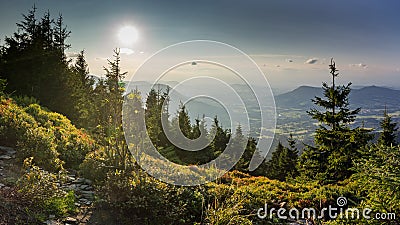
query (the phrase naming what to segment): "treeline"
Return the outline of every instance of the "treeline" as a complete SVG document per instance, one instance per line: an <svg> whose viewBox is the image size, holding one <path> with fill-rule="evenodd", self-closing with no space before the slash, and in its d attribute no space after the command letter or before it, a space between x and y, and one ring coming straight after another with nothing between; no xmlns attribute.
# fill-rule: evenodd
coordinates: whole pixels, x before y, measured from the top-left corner
<svg viewBox="0 0 400 225"><path fill-rule="evenodd" d="M6 80L7 84L5 91L13 96L28 96L39 100L42 105L53 111L61 113L69 118L79 127L94 129L98 124L99 118L102 113L101 102L104 97L104 87L100 84L95 89L94 80L89 74L88 66L85 60L84 49L79 53L75 60L68 58L65 51L72 46L66 42L71 33L64 23L63 16L60 14L56 19L52 18L49 11L45 12L41 18L38 18L36 6L34 7L25 15L23 15L23 20L17 24L17 31L11 36L5 38L5 45L1 47L0 58L0 74L1 78Z"/></svg>
<svg viewBox="0 0 400 225"><path fill-rule="evenodd" d="M128 105L136 105L135 111L144 112L146 130L153 145L157 148L160 153L173 162L184 165L197 165L209 162L219 156L227 147L234 148L245 147L245 151L242 157L233 169L239 170L243 172L248 171L248 165L256 149L257 142L254 138L245 136L240 125L237 126L234 133L229 129L224 129L216 116L210 128L207 127L204 118L196 118L194 124L191 124L191 119L185 106L182 103L174 116L169 115L168 108L168 90L163 91L152 89L147 96L146 100L141 105L142 99L141 94L136 90L126 95ZM165 129L171 134L173 140L179 140L178 133L182 132L185 137L189 139L197 139L201 143L211 142L208 146L198 151L187 151L177 147L170 142L165 133ZM129 102L131 99L136 99L137 103Z"/></svg>

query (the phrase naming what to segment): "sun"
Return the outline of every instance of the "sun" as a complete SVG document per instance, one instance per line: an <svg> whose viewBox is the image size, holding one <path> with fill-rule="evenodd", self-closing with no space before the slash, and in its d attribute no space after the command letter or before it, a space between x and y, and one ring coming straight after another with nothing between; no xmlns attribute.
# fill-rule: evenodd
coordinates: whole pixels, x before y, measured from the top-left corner
<svg viewBox="0 0 400 225"><path fill-rule="evenodd" d="M138 32L136 28L132 26L125 26L121 28L120 28L118 32L118 38L121 44L129 46L133 44L137 41L138 37Z"/></svg>

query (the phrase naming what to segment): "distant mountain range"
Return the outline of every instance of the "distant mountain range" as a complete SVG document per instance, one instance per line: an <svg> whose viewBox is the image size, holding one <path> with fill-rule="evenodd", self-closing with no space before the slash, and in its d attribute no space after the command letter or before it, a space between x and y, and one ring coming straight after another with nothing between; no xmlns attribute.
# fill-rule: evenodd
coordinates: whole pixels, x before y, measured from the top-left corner
<svg viewBox="0 0 400 225"><path fill-rule="evenodd" d="M388 110L394 112L400 110L400 90L397 90L385 87L371 86L368 86L357 89L352 89L349 98L351 108L356 108L360 107L364 110L381 110L386 107ZM321 87L301 86L291 91L283 94L275 95L275 101L278 111L281 109L292 109L305 111L315 106L311 100L316 96L323 97L323 91ZM225 111L218 108L218 106L209 101L195 100L191 107L194 112L190 112L200 116L203 111L211 117L210 113L221 113ZM148 90L153 86L149 82L141 81L142 82L127 83L127 92L129 92L136 88L137 88L141 91L144 98L148 95L143 91ZM256 104L256 101L251 99L252 95L248 92L248 88L242 85L232 85L232 86L242 98L246 99L251 104ZM154 88L162 92L172 87L168 84L158 84L152 88ZM175 91L170 98L180 100L188 98L180 93ZM208 90L212 93L219 90ZM228 102L225 104L234 104L236 103ZM188 87L188 91L190 89L196 87ZM257 108L256 105L249 108ZM177 104L172 106L177 107Z"/></svg>
<svg viewBox="0 0 400 225"><path fill-rule="evenodd" d="M372 86L369 86L358 89L353 89L350 94L349 99L352 108L360 107L364 109L381 109L386 106L389 111L398 110L400 107L400 90L396 90L384 87ZM323 97L323 92L322 88L318 87L304 86L300 86L292 91L279 95L275 96L276 104L279 108L292 109L308 109L315 106L314 105L311 100L316 96Z"/></svg>
<svg viewBox="0 0 400 225"><path fill-rule="evenodd" d="M293 90L283 94L275 95L275 99L277 116L277 127L275 135L274 146L280 141L285 142L290 133L298 140L298 147L302 147L302 143L312 144L313 138L313 133L317 127L315 123L306 112L308 109L316 107L311 100L316 96L323 97L323 91L321 87L301 86ZM363 108L352 126L363 126L374 129L374 132L380 132L379 124L382 119L385 107L393 116L394 121L400 123L400 90L397 90L385 87L371 86L364 86L366 87L352 88L349 98L351 110L359 107ZM197 99L190 102L187 106L191 120L204 116L212 118L217 115L222 125L226 128L230 128L230 121L226 111L219 105L213 102L202 99ZM257 102L247 86L238 84L234 84L232 87L247 103L247 109L251 119L249 124L259 127L260 120L258 119L259 109ZM140 81L142 82L126 83L127 93L137 88L141 92L144 99L148 96L146 92L152 88L162 93L172 86L177 85L172 82L165 84L158 84L154 87L150 82ZM179 92L172 92L170 98L175 100L170 103L170 113L174 117L180 100L188 99L184 94L190 94L190 89L199 88L191 86L186 86ZM235 101L223 102L227 106L238 105ZM220 90L210 88L209 92L211 96ZM255 137L257 130L252 130L250 134ZM254 86L253 88L266 88L264 87ZM241 124L245 124L245 121L240 121ZM261 101L261 108L263 106Z"/></svg>

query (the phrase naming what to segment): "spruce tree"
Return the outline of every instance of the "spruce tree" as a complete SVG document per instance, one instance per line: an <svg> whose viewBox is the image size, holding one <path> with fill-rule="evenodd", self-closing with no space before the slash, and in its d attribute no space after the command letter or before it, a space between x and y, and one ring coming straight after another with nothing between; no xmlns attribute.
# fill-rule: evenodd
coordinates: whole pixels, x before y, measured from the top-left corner
<svg viewBox="0 0 400 225"><path fill-rule="evenodd" d="M111 124L115 127L119 127L122 122L122 108L124 87L122 85L127 72L121 72L121 64L120 66L121 59L120 55L120 51L118 48L114 50L114 61L108 60L109 68L104 67L106 74L106 82L108 90L109 97L108 101L110 113L109 117Z"/></svg>
<svg viewBox="0 0 400 225"><path fill-rule="evenodd" d="M174 141L177 141L180 145L189 147L187 140L179 137L178 134L181 132L185 138L190 139L192 139L192 129L188 112L185 105L181 103L178 111L176 117L173 118L171 122ZM193 156L196 153L175 147L177 154L181 161L185 163L186 164L194 164L197 162L196 161Z"/></svg>
<svg viewBox="0 0 400 225"><path fill-rule="evenodd" d="M277 148L272 154L271 159L265 163L265 175L272 179L276 179L282 181L286 180L289 177L293 178L297 176L297 172L296 165L298 157L298 151L296 147L296 142L291 133L288 139L287 139L289 147L283 146L281 142L279 142Z"/></svg>
<svg viewBox="0 0 400 225"><path fill-rule="evenodd" d="M335 63L332 58L329 68L332 78L332 82L331 86L324 82L323 87L324 98L319 97L315 97L312 101L319 109L314 108L307 112L313 119L317 120L320 124L315 133L315 147L311 146L307 146L300 158L298 167L301 173L306 177L311 177L324 182L328 182L342 180L349 177L352 173L350 169L353 165L353 160L360 158L360 154L359 149L367 143L372 138L364 128L350 128L350 123L354 121L361 108L350 110L349 106L350 82L346 85L336 85L335 81L339 74Z"/></svg>
<svg viewBox="0 0 400 225"><path fill-rule="evenodd" d="M205 121L204 116L204 114L202 119L196 118L195 121L194 125L192 126L192 130L190 139L195 139L199 142L204 144L208 143L208 132ZM211 146L206 146L206 147L198 151L192 152L191 153L195 162L194 164L204 164L210 162L214 157L213 152Z"/></svg>
<svg viewBox="0 0 400 225"><path fill-rule="evenodd" d="M271 159L266 162L265 163L264 168L265 166L265 174L268 178L273 179L277 179L282 181L285 180L286 175L285 171L281 168L282 164L281 162L281 158L284 152L285 148L280 141L279 142L275 150L272 154L272 155Z"/></svg>
<svg viewBox="0 0 400 225"><path fill-rule="evenodd" d="M78 127L83 127L87 129L93 129L96 125L94 119L97 115L96 110L96 103L93 98L94 84L94 79L89 76L89 72L88 65L85 58L85 53L83 49L78 55L74 65L72 67L72 72L74 76L71 76L70 85L74 86L72 97L74 98L75 105L74 110L79 113L74 114L75 118L71 118L74 122L75 120Z"/></svg>
<svg viewBox="0 0 400 225"><path fill-rule="evenodd" d="M235 158L239 158L238 162L235 164L234 169L241 171L247 171L249 162L248 159L248 151L246 154L247 139L243 133L241 125L239 124L236 128L231 144L229 146L232 151L234 155L232 156ZM241 156L240 157L239 152L243 149L245 150Z"/></svg>
<svg viewBox="0 0 400 225"><path fill-rule="evenodd" d="M130 155L125 140L122 129L122 116L123 94L124 93L123 80L127 72L121 72L121 68L120 61L121 63L120 53L119 49L114 49L114 61L108 60L109 66L108 68L104 68L106 75L105 86L106 84L106 95L104 100L105 104L107 118L106 123L104 128L105 130L106 138L107 154L113 161L114 166L125 168L130 159Z"/></svg>
<svg viewBox="0 0 400 225"><path fill-rule="evenodd" d="M65 41L70 35L71 33L64 24L64 19L61 13L59 16L57 19L55 23L54 34L54 41L56 48L63 52L67 49L71 47L71 45L70 44L66 44Z"/></svg>
<svg viewBox="0 0 400 225"><path fill-rule="evenodd" d="M144 116L144 109L141 94L137 88L133 91L132 91L124 97L124 119L123 124L125 133L126 139L129 145L132 154L134 154L135 159L139 159L139 153L142 149L145 143L145 121L143 120ZM126 136L127 135L132 135L130 136Z"/></svg>
<svg viewBox="0 0 400 225"><path fill-rule="evenodd" d="M388 146L394 145L393 146L398 144L396 139L397 137L396 133L398 129L397 127L397 123L392 122L392 117L388 114L386 108L384 112L384 117L380 124L382 131L380 135L378 140L378 144Z"/></svg>
<svg viewBox="0 0 400 225"><path fill-rule="evenodd" d="M214 155L217 156L223 152L226 148L230 138L230 131L223 128L219 123L218 117L216 115L214 118L214 122L211 127L209 134L210 137L214 137L214 138L210 144L214 152Z"/></svg>
<svg viewBox="0 0 400 225"><path fill-rule="evenodd" d="M74 111L76 102L73 101L72 95L76 87L69 82L74 77L69 67L70 62L67 58L64 51L65 47L61 50L57 48L57 39L55 34L57 27L48 10L42 18L37 18L35 5L26 15L23 15L23 20L17 24L17 31L10 37L6 37L2 53L3 64L1 66L1 76L8 80L7 92L19 96L29 96L38 99L43 105L52 110L63 114L70 118L74 118L76 112ZM66 42L70 32L65 27L62 22L57 25L63 25L65 34L58 41Z"/></svg>
<svg viewBox="0 0 400 225"><path fill-rule="evenodd" d="M145 111L145 120L147 132L152 143L157 147L161 147L161 143L159 138L163 132L161 122L162 117L161 112L161 107L160 109L161 102L160 97L160 93L155 90L156 89L151 89L146 99L145 106L146 110Z"/></svg>
<svg viewBox="0 0 400 225"><path fill-rule="evenodd" d="M285 169L286 173L287 171L286 178L289 178L287 177L295 178L298 174L296 164L298 160L299 154L299 152L296 146L296 141L291 133L287 140L288 144L288 147L286 147L286 152L287 152L286 156L287 166Z"/></svg>
<svg viewBox="0 0 400 225"><path fill-rule="evenodd" d="M177 116L178 126L180 130L185 137L189 139L192 137L192 132L191 134L192 129L189 115L188 114L188 110L187 110L185 105L181 103L180 107L179 108L178 114Z"/></svg>

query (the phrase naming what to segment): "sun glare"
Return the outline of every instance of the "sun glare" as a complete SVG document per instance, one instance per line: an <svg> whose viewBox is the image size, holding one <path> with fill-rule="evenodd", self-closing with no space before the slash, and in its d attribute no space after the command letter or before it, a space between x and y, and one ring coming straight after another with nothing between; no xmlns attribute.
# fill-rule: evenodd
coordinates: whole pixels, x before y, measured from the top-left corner
<svg viewBox="0 0 400 225"><path fill-rule="evenodd" d="M121 28L120 29L118 33L118 38L121 44L126 45L131 45L135 43L137 41L138 37L138 32L136 28L131 26L125 26Z"/></svg>

